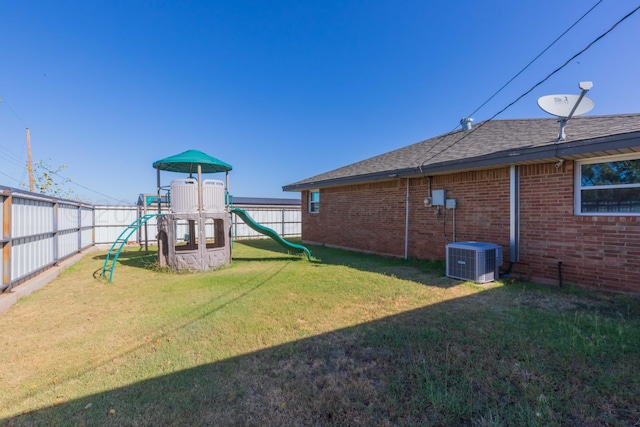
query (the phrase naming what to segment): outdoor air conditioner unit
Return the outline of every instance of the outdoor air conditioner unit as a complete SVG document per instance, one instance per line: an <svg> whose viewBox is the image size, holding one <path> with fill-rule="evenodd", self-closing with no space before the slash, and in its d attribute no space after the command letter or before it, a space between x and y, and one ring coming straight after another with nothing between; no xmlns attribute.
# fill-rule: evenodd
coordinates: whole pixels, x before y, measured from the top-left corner
<svg viewBox="0 0 640 427"><path fill-rule="evenodd" d="M499 268L502 264L502 247L495 244L483 242L458 242L448 244L446 258L446 276L453 278L474 281L478 283L490 282L499 278Z"/></svg>

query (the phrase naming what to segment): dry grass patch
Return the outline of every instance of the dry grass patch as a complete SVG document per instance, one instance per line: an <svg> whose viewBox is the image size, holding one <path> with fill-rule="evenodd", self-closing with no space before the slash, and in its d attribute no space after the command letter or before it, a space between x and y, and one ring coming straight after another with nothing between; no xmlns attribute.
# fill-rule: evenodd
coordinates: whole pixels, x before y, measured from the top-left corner
<svg viewBox="0 0 640 427"><path fill-rule="evenodd" d="M133 250L123 253L112 283L94 279L91 273L102 265L101 254L91 254L47 286L0 316L13 327L5 329L0 342L3 359L10 361L10 369L0 370L0 424L13 425L573 425L631 425L640 420L640 305L637 299L574 292L522 284L479 286L443 278L443 263L398 260L314 247L314 262L285 254L269 241L252 241L235 245L233 266L218 271L195 274L168 274L153 267L154 255Z"/></svg>

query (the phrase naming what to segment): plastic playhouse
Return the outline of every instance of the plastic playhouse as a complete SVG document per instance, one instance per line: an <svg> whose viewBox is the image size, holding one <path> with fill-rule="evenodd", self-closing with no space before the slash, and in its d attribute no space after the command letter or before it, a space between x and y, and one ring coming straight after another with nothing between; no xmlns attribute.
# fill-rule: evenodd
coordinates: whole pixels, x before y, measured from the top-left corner
<svg viewBox="0 0 640 427"><path fill-rule="evenodd" d="M286 241L274 230L257 223L243 209L233 208L228 187L228 173L232 170L232 166L197 150L189 150L182 153L154 162L153 166L157 171L157 213L145 213L122 232L107 255L102 271L102 278L108 273L111 281L118 256L130 235L153 218L157 218L158 262L160 266L167 266L176 271L184 270L203 271L219 268L231 264L231 214L237 215L251 228L273 239L288 251L305 253L309 260L312 254L306 247ZM188 174L187 178L174 178L168 187L161 186L161 171L167 171ZM225 180L203 179L203 174L221 173L225 173ZM162 210L162 201L168 202L168 209Z"/></svg>
<svg viewBox="0 0 640 427"><path fill-rule="evenodd" d="M169 189L170 212L158 217L158 261L161 266L169 266L175 271L183 270L202 271L219 268L231 263L231 249L229 232L231 225L231 214L227 208L228 182L228 172L232 170L232 166L196 150L189 151L154 162L153 167L157 169L158 191L159 200L162 189L160 178L160 170L189 174L189 178L178 178L171 181ZM225 172L225 181L201 178L203 174ZM197 178L192 177L195 171Z"/></svg>

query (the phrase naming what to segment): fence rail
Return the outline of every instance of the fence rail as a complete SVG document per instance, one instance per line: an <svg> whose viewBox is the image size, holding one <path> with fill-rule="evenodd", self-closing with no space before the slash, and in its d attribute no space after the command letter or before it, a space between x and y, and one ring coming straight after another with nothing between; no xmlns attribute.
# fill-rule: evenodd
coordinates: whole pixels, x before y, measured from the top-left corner
<svg viewBox="0 0 640 427"><path fill-rule="evenodd" d="M124 229L145 213L143 208L136 206L89 205L84 203L54 198L7 187L0 186L0 221L2 225L2 233L0 237L0 293L9 290L32 277L56 265L63 260L96 244L103 245L112 244ZM260 206L238 205L260 224L273 229L283 237L301 236L301 212L299 206L265 205ZM156 243L156 223L154 219L130 237L130 244L148 245ZM235 239L251 239L265 237L247 226L241 219L234 215L232 225L232 234Z"/></svg>
<svg viewBox="0 0 640 427"><path fill-rule="evenodd" d="M257 207L238 205L233 206L243 209L252 218L258 223L275 231L283 237L301 236L301 211L299 206L273 207ZM237 215L233 215L232 220L232 234L235 239L247 239L268 238L248 226Z"/></svg>
<svg viewBox="0 0 640 427"><path fill-rule="evenodd" d="M0 218L3 223L0 258L0 274L2 278L0 288L9 290L17 284L55 265L66 258L94 244L94 215L93 208L86 204L53 198L4 187L0 187Z"/></svg>

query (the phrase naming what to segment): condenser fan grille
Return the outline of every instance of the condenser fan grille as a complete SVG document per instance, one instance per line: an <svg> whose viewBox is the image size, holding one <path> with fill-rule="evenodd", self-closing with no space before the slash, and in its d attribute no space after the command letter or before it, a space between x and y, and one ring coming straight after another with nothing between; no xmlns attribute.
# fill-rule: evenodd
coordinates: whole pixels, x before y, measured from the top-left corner
<svg viewBox="0 0 640 427"><path fill-rule="evenodd" d="M481 283L493 281L498 278L498 268L499 248L495 245L488 243L469 242L467 243L451 244L447 245L447 276L454 278L466 280L470 280Z"/></svg>

